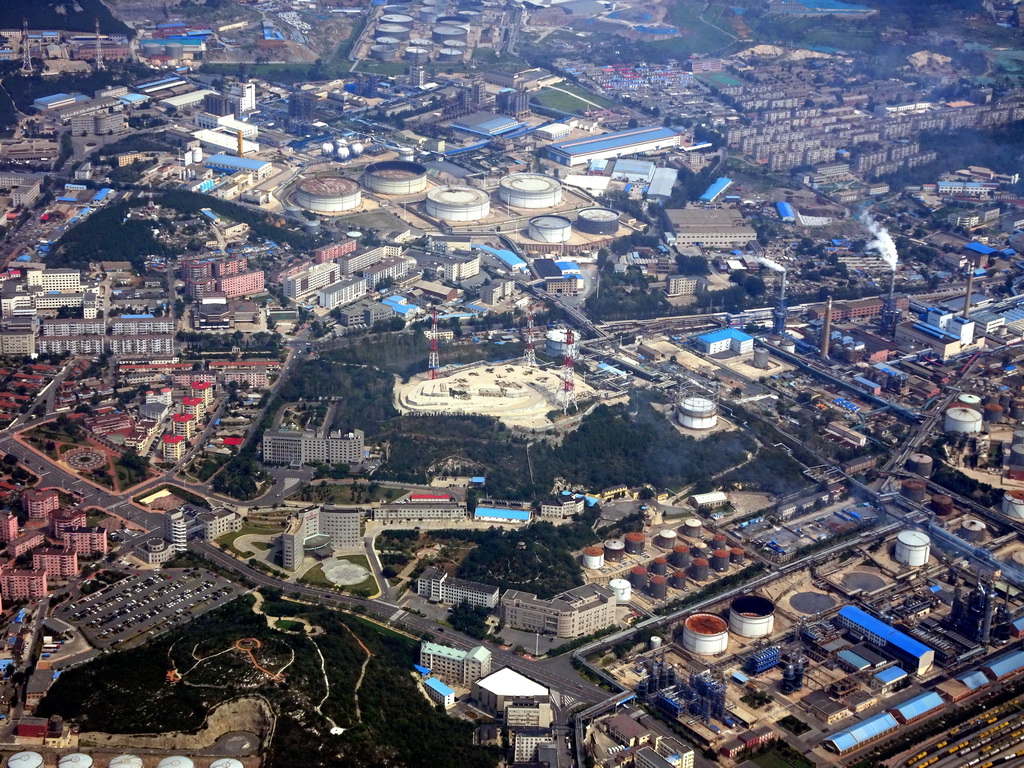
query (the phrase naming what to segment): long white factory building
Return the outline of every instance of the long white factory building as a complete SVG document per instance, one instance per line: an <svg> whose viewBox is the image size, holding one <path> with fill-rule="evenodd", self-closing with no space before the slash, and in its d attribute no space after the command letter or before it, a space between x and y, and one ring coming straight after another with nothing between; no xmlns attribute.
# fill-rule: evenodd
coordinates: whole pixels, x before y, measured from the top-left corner
<svg viewBox="0 0 1024 768"><path fill-rule="evenodd" d="M661 127L645 127L561 142L549 145L547 149L548 157L555 162L568 166L582 165L596 159L609 159L679 147L681 135L669 128Z"/></svg>

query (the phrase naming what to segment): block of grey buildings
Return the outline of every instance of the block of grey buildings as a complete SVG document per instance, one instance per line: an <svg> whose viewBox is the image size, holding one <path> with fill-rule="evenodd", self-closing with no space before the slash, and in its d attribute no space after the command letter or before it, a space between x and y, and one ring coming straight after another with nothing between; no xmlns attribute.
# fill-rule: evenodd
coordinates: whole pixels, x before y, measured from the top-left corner
<svg viewBox="0 0 1024 768"><path fill-rule="evenodd" d="M465 602L476 607L494 608L498 605L499 593L498 587L452 577L435 567L427 567L417 580L416 589L417 593L431 601L456 605Z"/></svg>

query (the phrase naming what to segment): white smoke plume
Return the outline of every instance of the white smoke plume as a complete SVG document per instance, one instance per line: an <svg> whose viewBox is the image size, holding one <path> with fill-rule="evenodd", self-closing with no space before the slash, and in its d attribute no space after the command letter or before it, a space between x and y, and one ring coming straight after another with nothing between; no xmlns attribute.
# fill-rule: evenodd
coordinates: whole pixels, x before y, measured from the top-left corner
<svg viewBox="0 0 1024 768"><path fill-rule="evenodd" d="M894 242L889 232L865 212L861 216L859 220L868 230L873 237L867 244L867 249L876 249L882 259L891 270L895 273L898 263L898 253Z"/></svg>
<svg viewBox="0 0 1024 768"><path fill-rule="evenodd" d="M787 272L786 268L780 264L768 258L761 256L763 257L758 257L758 262L762 265L773 271L780 272L784 274Z"/></svg>

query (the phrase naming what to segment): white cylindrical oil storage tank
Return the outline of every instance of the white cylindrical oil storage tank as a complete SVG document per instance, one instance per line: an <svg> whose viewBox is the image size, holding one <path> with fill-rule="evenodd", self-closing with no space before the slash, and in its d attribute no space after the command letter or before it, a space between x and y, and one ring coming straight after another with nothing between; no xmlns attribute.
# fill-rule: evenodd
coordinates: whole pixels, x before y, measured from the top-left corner
<svg viewBox="0 0 1024 768"><path fill-rule="evenodd" d="M648 587L651 594L655 599L664 599L667 597L668 583L667 575L653 575L650 580Z"/></svg>
<svg viewBox="0 0 1024 768"><path fill-rule="evenodd" d="M579 231L594 235L614 235L618 230L620 216L619 212L609 208L599 207L581 209L577 214L576 226Z"/></svg>
<svg viewBox="0 0 1024 768"><path fill-rule="evenodd" d="M644 534L640 532L631 532L626 534L624 538L627 554L638 555L642 555L645 550L646 538Z"/></svg>
<svg viewBox="0 0 1024 768"><path fill-rule="evenodd" d="M111 759L108 763L108 768L143 768L143 762L141 758L135 755L129 754L123 754Z"/></svg>
<svg viewBox="0 0 1024 768"><path fill-rule="evenodd" d="M424 64L429 61L429 50L425 48L420 47L409 46L405 50L403 55L405 59L411 63L418 65Z"/></svg>
<svg viewBox="0 0 1024 768"><path fill-rule="evenodd" d="M515 173L504 177L500 180L498 190L501 201L507 205L514 207L526 209L549 209L562 201L562 186L561 182L552 177L534 173Z"/></svg>
<svg viewBox="0 0 1024 768"><path fill-rule="evenodd" d="M379 61L394 61L398 55L398 48L396 45L376 44L370 47L370 57Z"/></svg>
<svg viewBox="0 0 1024 768"><path fill-rule="evenodd" d="M663 641L660 636L652 636L649 641L649 650L657 650L662 647Z"/></svg>
<svg viewBox="0 0 1024 768"><path fill-rule="evenodd" d="M699 518L689 518L684 521L682 528L679 532L688 538L693 539L700 539L702 534L703 527L702 522Z"/></svg>
<svg viewBox="0 0 1024 768"><path fill-rule="evenodd" d="M71 753L60 758L57 764L59 768L92 768L94 761L90 755L82 753Z"/></svg>
<svg viewBox="0 0 1024 768"><path fill-rule="evenodd" d="M441 43L441 48L450 48L459 50L463 56L467 53L468 49L467 43L461 40L455 39L450 40L446 40Z"/></svg>
<svg viewBox="0 0 1024 768"><path fill-rule="evenodd" d="M435 25L440 17L441 13L435 8L427 6L419 11L418 16L419 21L426 24Z"/></svg>
<svg viewBox="0 0 1024 768"><path fill-rule="evenodd" d="M563 243L568 242L572 234L572 225L571 220L563 216L551 215L544 215L531 218L528 223L527 236L533 240L545 243Z"/></svg>
<svg viewBox="0 0 1024 768"><path fill-rule="evenodd" d="M433 42L429 39L420 37L421 38L411 38L408 43L413 46L425 48L429 49L433 46Z"/></svg>
<svg viewBox="0 0 1024 768"><path fill-rule="evenodd" d="M689 396L682 399L676 406L677 419L680 425L686 428L698 430L710 429L716 426L717 422L718 407L713 400L699 396Z"/></svg>
<svg viewBox="0 0 1024 768"><path fill-rule="evenodd" d="M433 42L442 43L447 40L456 40L465 41L468 34L467 30L463 27L449 24L440 24L432 29L431 35Z"/></svg>
<svg viewBox="0 0 1024 768"><path fill-rule="evenodd" d="M894 555L897 562L910 567L919 567L927 565L930 552L930 538L922 532L914 530L907 530L899 533L896 542Z"/></svg>
<svg viewBox="0 0 1024 768"><path fill-rule="evenodd" d="M465 52L461 49L449 47L443 47L439 49L437 57L438 62L448 62L448 63L461 61L464 58Z"/></svg>
<svg viewBox="0 0 1024 768"><path fill-rule="evenodd" d="M547 331L545 338L545 347L548 354L552 356L559 357L564 356L568 350L567 331L561 328L558 328Z"/></svg>
<svg viewBox="0 0 1024 768"><path fill-rule="evenodd" d="M1018 469L1024 467L1024 444L1019 444L1015 445L1011 445L1009 453L1009 464L1010 466Z"/></svg>
<svg viewBox="0 0 1024 768"><path fill-rule="evenodd" d="M210 763L210 768L245 768L242 762L234 758L221 758Z"/></svg>
<svg viewBox="0 0 1024 768"><path fill-rule="evenodd" d="M458 15L442 15L439 19L439 24L441 25L458 27L468 31L471 25Z"/></svg>
<svg viewBox="0 0 1024 768"><path fill-rule="evenodd" d="M164 758L157 764L157 768L195 768L194 762L190 758L183 756L169 756Z"/></svg>
<svg viewBox="0 0 1024 768"><path fill-rule="evenodd" d="M414 23L413 17L404 13L386 13L380 17L379 22L382 24L392 24L410 26Z"/></svg>
<svg viewBox="0 0 1024 768"><path fill-rule="evenodd" d="M473 10L459 10L455 15L466 23L473 24L479 24L482 16L481 12Z"/></svg>
<svg viewBox="0 0 1024 768"><path fill-rule="evenodd" d="M921 453L913 453L908 457L907 464L907 470L927 478L931 476L933 469L933 461L931 456Z"/></svg>
<svg viewBox="0 0 1024 768"><path fill-rule="evenodd" d="M961 393L957 398L957 403L962 406L976 409L980 409L982 402L981 397L975 394L969 393Z"/></svg>
<svg viewBox="0 0 1024 768"><path fill-rule="evenodd" d="M631 597L631 584L625 579L617 578L609 580L609 587L615 596L617 603L621 605L628 603Z"/></svg>
<svg viewBox="0 0 1024 768"><path fill-rule="evenodd" d="M362 181L363 186L368 190L379 194L401 196L415 194L421 192L427 187L427 168L419 163L398 160L372 163L366 166L363 172Z"/></svg>
<svg viewBox="0 0 1024 768"><path fill-rule="evenodd" d="M979 411L965 407L954 407L947 410L944 417L944 431L948 433L977 433L981 431L983 418Z"/></svg>
<svg viewBox="0 0 1024 768"><path fill-rule="evenodd" d="M604 549L600 547L587 547L583 553L583 564L584 568L595 570L604 567Z"/></svg>
<svg viewBox="0 0 1024 768"><path fill-rule="evenodd" d="M754 349L753 360L754 367L763 370L770 368L770 353L768 349L763 347L758 347Z"/></svg>
<svg viewBox="0 0 1024 768"><path fill-rule="evenodd" d="M675 531L671 529L665 529L658 532L654 539L654 545L662 549L672 549L675 545L677 541L677 535Z"/></svg>
<svg viewBox="0 0 1024 768"><path fill-rule="evenodd" d="M1004 495L1002 502L1001 509L1003 513L1012 518L1024 520L1024 491L1007 491Z"/></svg>
<svg viewBox="0 0 1024 768"><path fill-rule="evenodd" d="M379 45L392 46L397 48L401 46L403 42L402 40L396 37L387 36L378 37L375 42Z"/></svg>
<svg viewBox="0 0 1024 768"><path fill-rule="evenodd" d="M625 544L623 540L619 539L611 539L605 541L603 547L605 560L609 562L622 562L625 551Z"/></svg>
<svg viewBox="0 0 1024 768"><path fill-rule="evenodd" d="M193 163L202 163L204 158L204 154L202 148L197 147L192 150L192 159Z"/></svg>
<svg viewBox="0 0 1024 768"><path fill-rule="evenodd" d="M377 27L375 34L375 39L379 40L382 38L393 38L401 41L405 41L409 39L411 30L406 26L398 24L382 24Z"/></svg>
<svg viewBox="0 0 1024 768"><path fill-rule="evenodd" d="M628 581L632 588L637 590L642 589L646 586L647 578L647 569L642 566L635 566L629 570Z"/></svg>
<svg viewBox="0 0 1024 768"><path fill-rule="evenodd" d="M711 656L725 652L728 646L728 626L724 620L715 614L699 613L690 616L684 621L682 635L682 645L684 649L694 654Z"/></svg>
<svg viewBox="0 0 1024 768"><path fill-rule="evenodd" d="M657 575L666 575L668 572L668 562L666 557L655 557L650 564L650 573Z"/></svg>
<svg viewBox="0 0 1024 768"><path fill-rule="evenodd" d="M775 607L772 601L764 597L756 595L744 595L734 599L730 606L729 623L730 631L741 637L748 638L768 637L773 632Z"/></svg>
<svg viewBox="0 0 1024 768"><path fill-rule="evenodd" d="M11 768L43 768L44 762L42 755L33 751L25 751L16 753L9 758L7 764Z"/></svg>
<svg viewBox="0 0 1024 768"><path fill-rule="evenodd" d="M728 571L729 561L729 551L724 549L714 550L712 554L711 565L713 570L720 573Z"/></svg>
<svg viewBox="0 0 1024 768"><path fill-rule="evenodd" d="M675 545L669 559L673 566L680 568L686 568L690 563L691 556L689 546L681 543Z"/></svg>
<svg viewBox="0 0 1024 768"><path fill-rule="evenodd" d="M795 352L796 347L795 342L792 338L786 337L781 340L780 345L780 349L785 352L790 353Z"/></svg>
<svg viewBox="0 0 1024 768"><path fill-rule="evenodd" d="M987 527L983 521L974 518L970 518L963 521L958 532L958 536L966 541L974 543L982 541L986 535Z"/></svg>
<svg viewBox="0 0 1024 768"><path fill-rule="evenodd" d="M325 177L305 180L297 188L293 200L306 210L316 213L328 215L334 215L357 209L361 204L361 189L355 181L339 177Z"/></svg>
<svg viewBox="0 0 1024 768"><path fill-rule="evenodd" d="M449 222L470 222L486 218L490 212L490 198L486 191L474 187L462 186L441 186L431 189L427 194L425 200L425 212L433 218Z"/></svg>

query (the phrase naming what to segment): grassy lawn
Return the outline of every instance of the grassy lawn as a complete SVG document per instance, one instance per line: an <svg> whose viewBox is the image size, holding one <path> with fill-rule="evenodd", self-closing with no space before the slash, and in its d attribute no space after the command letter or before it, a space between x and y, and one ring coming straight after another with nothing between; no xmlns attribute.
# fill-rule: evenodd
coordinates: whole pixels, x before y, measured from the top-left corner
<svg viewBox="0 0 1024 768"><path fill-rule="evenodd" d="M300 577L299 582L313 586L331 589L340 589L347 592L364 597L370 597L376 595L379 590L372 573L361 583L355 585L337 586L327 578L324 573L322 564L318 564ZM370 571L369 563L366 557L361 555L351 555L340 559L360 565Z"/></svg>
<svg viewBox="0 0 1024 768"><path fill-rule="evenodd" d="M274 535L280 533L281 528L260 527L248 525L243 525L239 531L228 533L218 539L218 543L225 547L237 556L246 557L253 553L249 551L240 551L234 546L235 542L239 537L247 535ZM268 550L271 545L267 545Z"/></svg>
<svg viewBox="0 0 1024 768"><path fill-rule="evenodd" d="M304 623L287 619L280 619L275 623L275 627L282 630L292 632L304 632Z"/></svg>
<svg viewBox="0 0 1024 768"><path fill-rule="evenodd" d="M408 68L407 64L399 62L394 62L360 61L357 70L359 72L377 74L385 76L395 76L405 74Z"/></svg>
<svg viewBox="0 0 1024 768"><path fill-rule="evenodd" d="M368 484L332 484L307 486L288 498L293 500L312 501L330 504L341 504L366 503L380 501L392 501L408 493L409 489L404 489L376 486L371 491Z"/></svg>
<svg viewBox="0 0 1024 768"><path fill-rule="evenodd" d="M260 551L269 551L272 547L271 543L254 541L249 545Z"/></svg>
<svg viewBox="0 0 1024 768"><path fill-rule="evenodd" d="M593 93L571 82L564 81L556 86L563 90L568 91L590 101L605 107L610 107L616 105L613 100L601 95Z"/></svg>
<svg viewBox="0 0 1024 768"><path fill-rule="evenodd" d="M86 525L92 527L100 526L103 521L111 518L111 515L96 507L92 507L86 510L87 518Z"/></svg>
<svg viewBox="0 0 1024 768"><path fill-rule="evenodd" d="M813 768L813 764L808 761L801 756L796 756L790 760L773 748L773 750L753 758L752 761L762 768Z"/></svg>
<svg viewBox="0 0 1024 768"><path fill-rule="evenodd" d="M571 94L558 91L548 88L544 88L531 95L531 100L545 107L570 113L582 113L596 108L594 106ZM589 100L597 103L596 99Z"/></svg>

